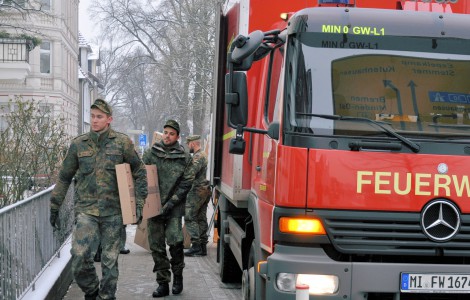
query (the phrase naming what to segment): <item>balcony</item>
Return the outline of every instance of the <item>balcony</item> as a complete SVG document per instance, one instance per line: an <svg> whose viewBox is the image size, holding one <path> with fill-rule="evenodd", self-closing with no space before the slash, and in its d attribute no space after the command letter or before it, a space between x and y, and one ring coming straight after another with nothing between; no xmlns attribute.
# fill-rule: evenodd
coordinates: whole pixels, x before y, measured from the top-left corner
<svg viewBox="0 0 470 300"><path fill-rule="evenodd" d="M0 38L0 80L22 80L26 78L29 74L31 70L29 62L29 53L31 48L32 50L32 45L31 41L24 39Z"/></svg>

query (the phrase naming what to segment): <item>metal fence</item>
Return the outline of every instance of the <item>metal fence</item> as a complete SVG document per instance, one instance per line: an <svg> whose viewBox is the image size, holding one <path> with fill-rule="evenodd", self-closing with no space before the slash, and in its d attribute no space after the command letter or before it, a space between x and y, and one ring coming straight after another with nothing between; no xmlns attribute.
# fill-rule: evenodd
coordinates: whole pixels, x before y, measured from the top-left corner
<svg viewBox="0 0 470 300"><path fill-rule="evenodd" d="M0 209L0 299L10 300L17 299L30 287L34 288L34 281L39 276L46 265L58 250L71 233L73 225L73 201L74 189L72 185L60 210L59 216L61 225L60 230L53 230L49 222L50 208L50 198L53 187L14 204Z"/></svg>

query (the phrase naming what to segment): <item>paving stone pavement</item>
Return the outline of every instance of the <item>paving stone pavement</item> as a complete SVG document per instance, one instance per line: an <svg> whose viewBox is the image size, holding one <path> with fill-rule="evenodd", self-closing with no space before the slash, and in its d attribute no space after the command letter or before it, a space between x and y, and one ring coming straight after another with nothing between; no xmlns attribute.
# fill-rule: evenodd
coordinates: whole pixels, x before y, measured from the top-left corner
<svg viewBox="0 0 470 300"><path fill-rule="evenodd" d="M157 299L201 300L211 299L236 300L241 299L241 284L225 284L220 281L219 274L219 266L216 260L217 250L216 243L212 243L212 236L208 245L208 255L205 257L185 257L185 262L186 266L183 273L184 283L184 291L179 295L171 295L171 290L169 296ZM126 227L127 237L126 247L130 249L130 253L126 255L119 255L119 269L120 273L118 283L118 290L116 296L117 300L152 299L152 292L157 288L156 277L152 271L153 263L151 255L147 250L133 243L135 235L136 225L129 225ZM84 295L74 280L63 300L73 300L84 299ZM99 277L101 274L100 263L95 263Z"/></svg>

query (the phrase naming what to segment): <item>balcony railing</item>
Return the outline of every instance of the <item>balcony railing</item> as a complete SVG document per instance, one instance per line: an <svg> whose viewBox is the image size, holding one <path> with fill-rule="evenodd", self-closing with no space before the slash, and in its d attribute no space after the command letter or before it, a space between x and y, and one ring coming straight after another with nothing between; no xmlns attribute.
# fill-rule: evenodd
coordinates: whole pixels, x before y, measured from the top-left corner
<svg viewBox="0 0 470 300"><path fill-rule="evenodd" d="M31 47L31 41L24 39L0 38L0 62L24 62L29 63L29 54Z"/></svg>
<svg viewBox="0 0 470 300"><path fill-rule="evenodd" d="M31 67L29 63L29 53L32 49L33 45L31 41L26 39L0 38L0 80L23 80L29 75L31 71Z"/></svg>

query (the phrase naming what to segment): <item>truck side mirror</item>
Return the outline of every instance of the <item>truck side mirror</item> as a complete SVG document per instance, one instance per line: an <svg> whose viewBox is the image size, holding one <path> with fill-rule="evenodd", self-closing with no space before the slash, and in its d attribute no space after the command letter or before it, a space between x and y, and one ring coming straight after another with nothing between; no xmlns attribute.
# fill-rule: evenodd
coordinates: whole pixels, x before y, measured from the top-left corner
<svg viewBox="0 0 470 300"><path fill-rule="evenodd" d="M250 69L251 69L254 59L254 55L252 55L244 59L240 64L234 63L232 63L234 72L235 71L247 71Z"/></svg>
<svg viewBox="0 0 470 300"><path fill-rule="evenodd" d="M279 122L272 122L269 126L267 135L272 139L278 140L279 138L279 134L280 126Z"/></svg>
<svg viewBox="0 0 470 300"><path fill-rule="evenodd" d="M246 143L243 137L243 131L255 132L257 133L266 134L267 131L254 128L246 128L248 121L248 104L247 81L246 75L243 71L250 69L254 59L264 57L268 48L259 49L262 44L266 34L259 30L251 33L247 36L240 35L235 38L230 45L230 49L227 55L227 64L228 72L225 77L225 101L227 109L227 123L229 127L236 129L236 137L230 140L229 153L236 154L243 154L245 151ZM276 131L274 127L272 134L276 137ZM277 136L279 136L279 127L278 125Z"/></svg>
<svg viewBox="0 0 470 300"><path fill-rule="evenodd" d="M246 73L242 72L233 72L230 77L230 74L226 74L225 81L225 87L226 91L225 96L225 100L227 107L228 121L228 125L233 128L236 128L238 125L247 126L248 106L247 83ZM232 80L232 87L230 91L229 87L229 81Z"/></svg>
<svg viewBox="0 0 470 300"><path fill-rule="evenodd" d="M229 62L231 63L242 64L243 60L251 56L259 47L262 43L264 38L264 32L258 30L251 33L246 37L241 35L237 36L233 42L234 47Z"/></svg>
<svg viewBox="0 0 470 300"><path fill-rule="evenodd" d="M241 125L237 126L235 138L230 139L229 149L229 153L234 154L242 155L245 151L246 142L243 138L243 128Z"/></svg>
<svg viewBox="0 0 470 300"><path fill-rule="evenodd" d="M231 154L235 154L240 155L244 154L245 150L246 143L244 139L239 139L233 138L235 139L231 139L229 147L229 153Z"/></svg>
<svg viewBox="0 0 470 300"><path fill-rule="evenodd" d="M251 33L247 36L239 35L234 39L231 45L231 52L228 53L228 58L227 62L233 66L233 70L238 71L246 71L250 69L254 60L254 54L263 42L264 36L264 32L258 30Z"/></svg>

